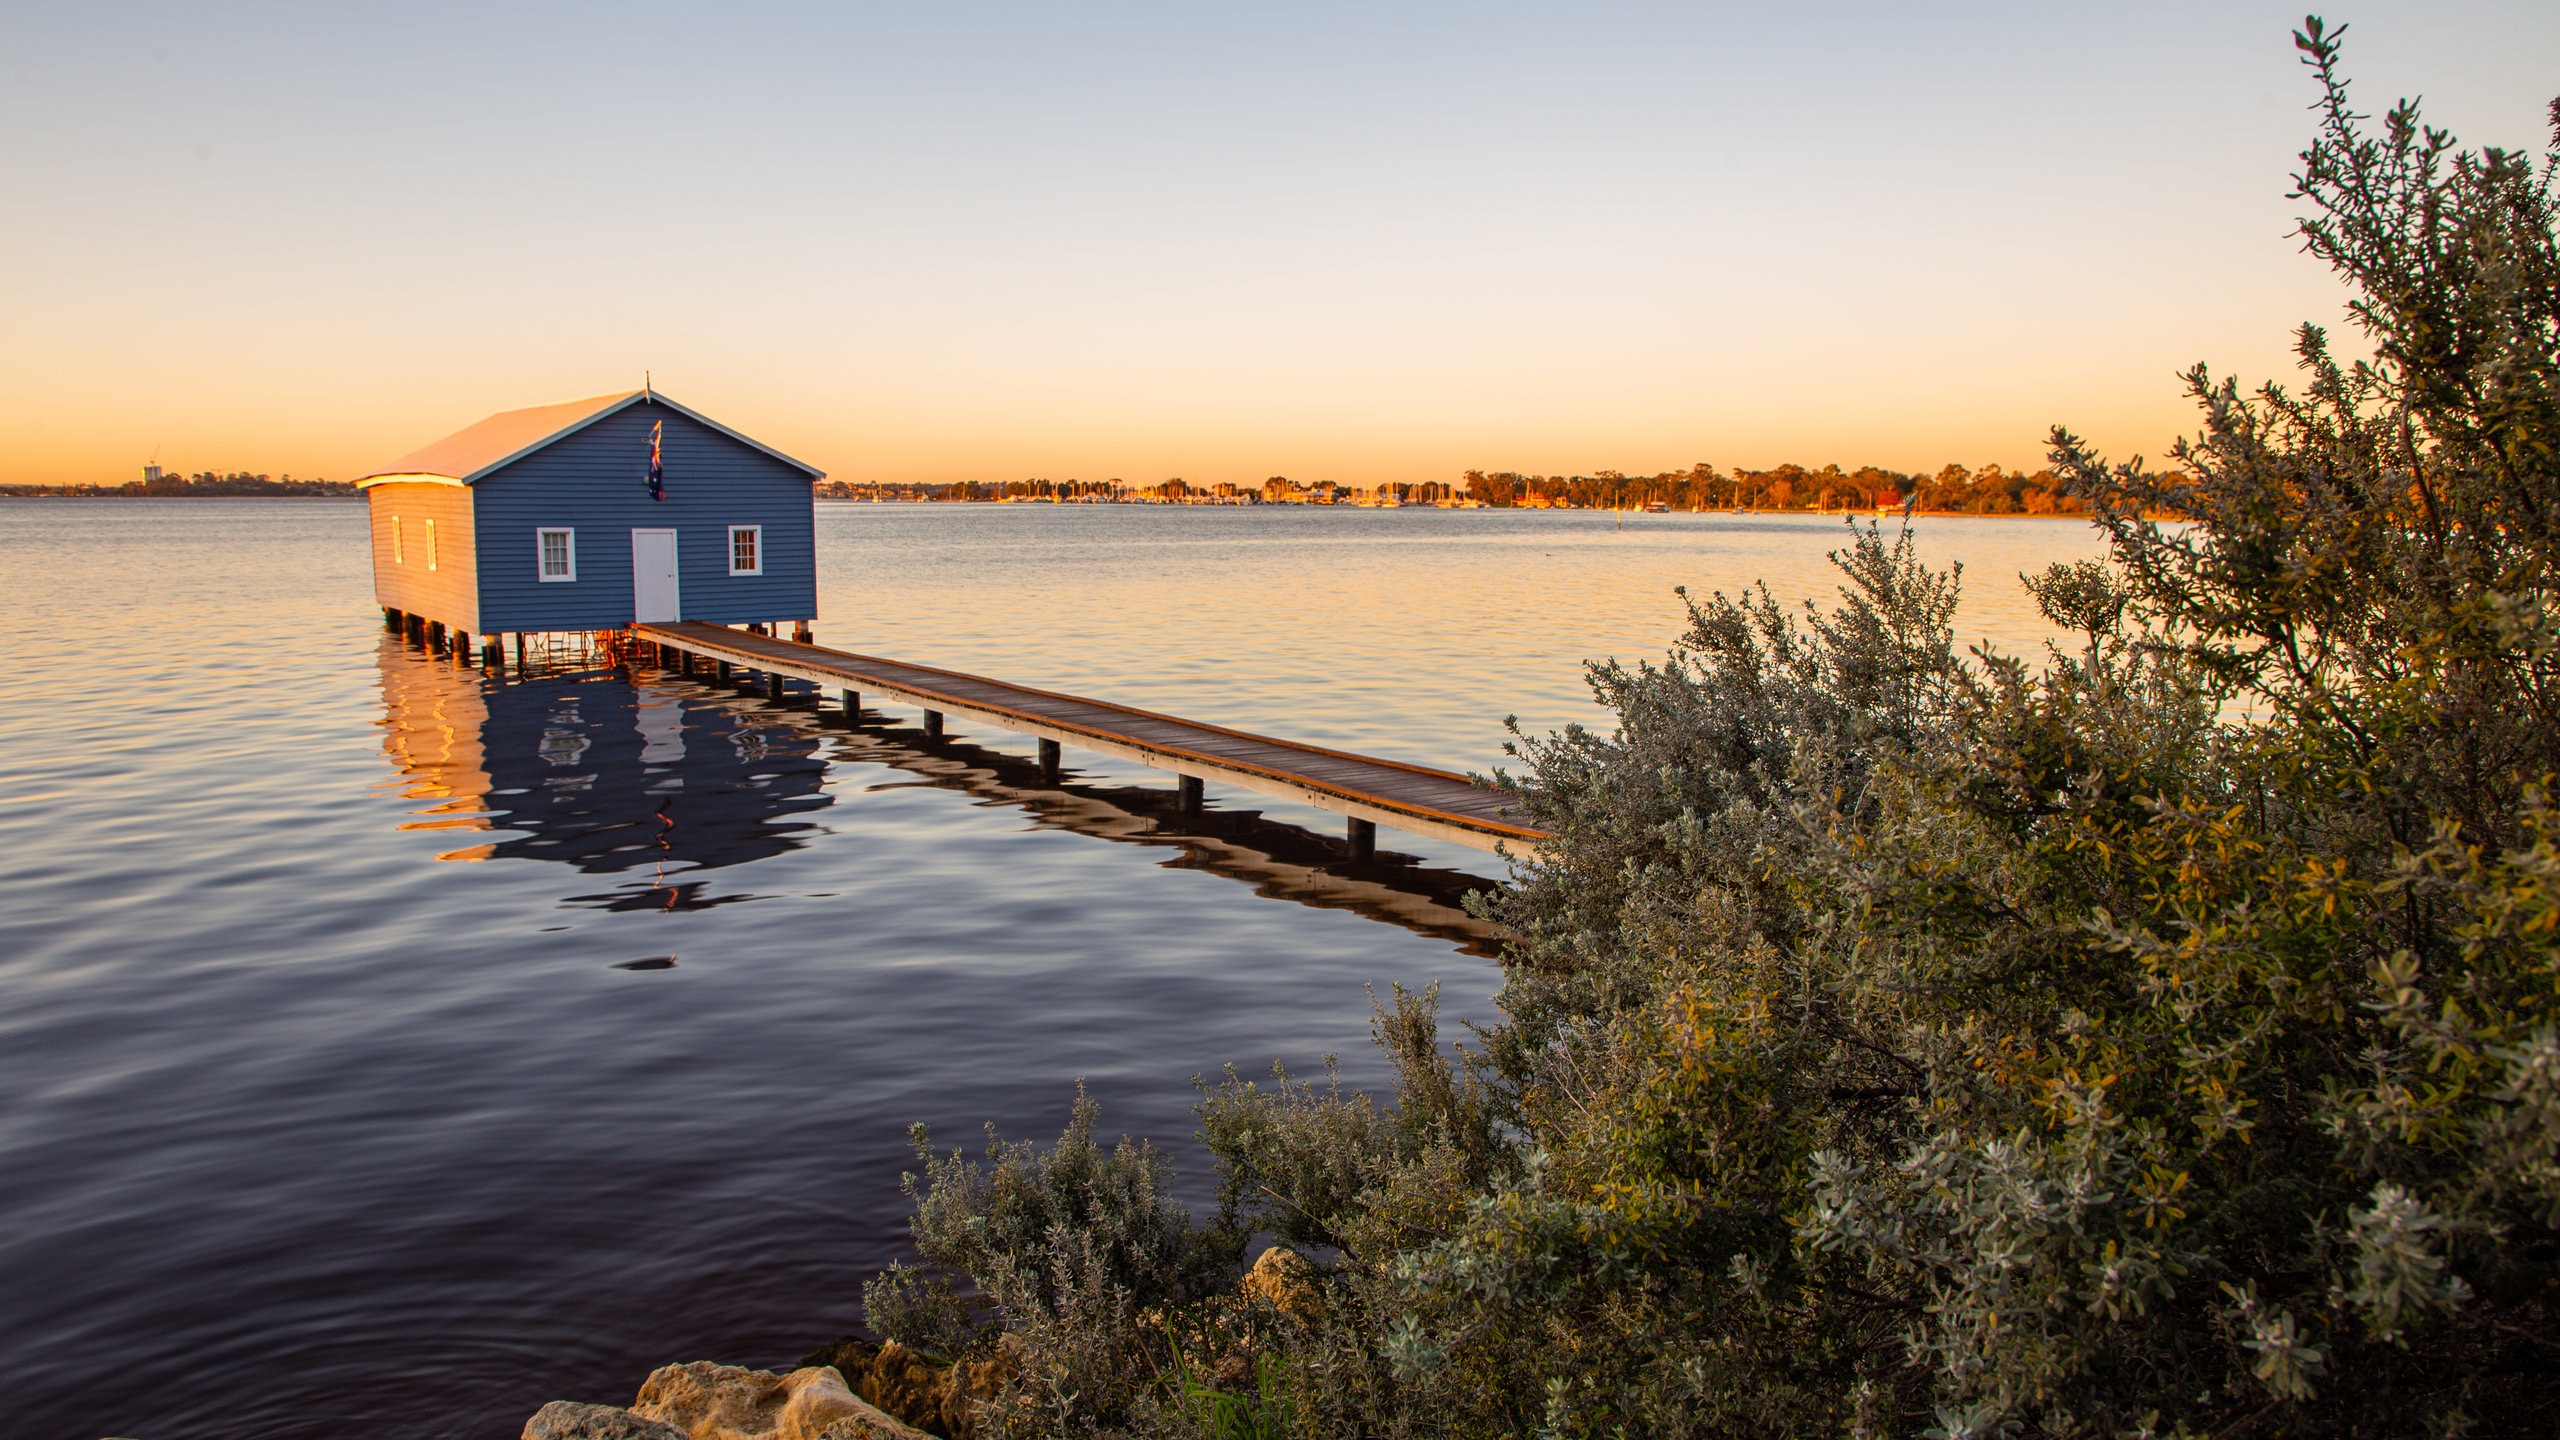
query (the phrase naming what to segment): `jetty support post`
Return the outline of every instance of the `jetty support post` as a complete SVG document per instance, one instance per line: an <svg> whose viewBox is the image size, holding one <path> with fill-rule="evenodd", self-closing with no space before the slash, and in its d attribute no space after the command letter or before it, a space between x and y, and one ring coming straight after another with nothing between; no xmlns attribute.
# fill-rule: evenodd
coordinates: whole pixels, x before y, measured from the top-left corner
<svg viewBox="0 0 2560 1440"><path fill-rule="evenodd" d="M730 685L731 680L731 663L724 659L715 660L715 679L717 684L724 686Z"/></svg>
<svg viewBox="0 0 2560 1440"><path fill-rule="evenodd" d="M944 737L944 717L941 711L927 709L922 712L923 727L927 741L939 743Z"/></svg>
<svg viewBox="0 0 2560 1440"><path fill-rule="evenodd" d="M386 631L395 633L403 629L405 616L400 610L390 607L385 607L383 612Z"/></svg>
<svg viewBox="0 0 2560 1440"><path fill-rule="evenodd" d="M441 650L445 644L445 626L440 622L429 621L426 627L426 639L429 650Z"/></svg>
<svg viewBox="0 0 2560 1440"><path fill-rule="evenodd" d="M857 727L859 723L861 705L858 691L850 689L841 690L843 722L848 729Z"/></svg>
<svg viewBox="0 0 2560 1440"><path fill-rule="evenodd" d="M795 643L811 644L815 641L810 621L804 620L796 623L792 638Z"/></svg>
<svg viewBox="0 0 2560 1440"><path fill-rule="evenodd" d="M1057 783L1060 771L1061 749L1059 742L1053 739L1043 738L1038 741L1038 765L1040 777L1043 783L1053 785Z"/></svg>
<svg viewBox="0 0 2560 1440"><path fill-rule="evenodd" d="M1201 778L1182 774L1178 779L1178 808L1182 813L1195 814L1202 810L1204 801L1204 783Z"/></svg>
<svg viewBox="0 0 2560 1440"><path fill-rule="evenodd" d="M1346 841L1352 860L1365 862L1375 859L1376 847L1376 827L1374 822L1352 816L1346 823Z"/></svg>
<svg viewBox="0 0 2560 1440"><path fill-rule="evenodd" d="M785 678L778 672L767 672L767 699L772 703L778 705L785 703L786 699Z"/></svg>
<svg viewBox="0 0 2560 1440"><path fill-rule="evenodd" d="M528 673L525 632L514 632L514 641L515 663L520 676Z"/></svg>
<svg viewBox="0 0 2560 1440"><path fill-rule="evenodd" d="M469 664L473 648L470 642L470 632L457 628L453 633L452 652L453 660L457 666Z"/></svg>

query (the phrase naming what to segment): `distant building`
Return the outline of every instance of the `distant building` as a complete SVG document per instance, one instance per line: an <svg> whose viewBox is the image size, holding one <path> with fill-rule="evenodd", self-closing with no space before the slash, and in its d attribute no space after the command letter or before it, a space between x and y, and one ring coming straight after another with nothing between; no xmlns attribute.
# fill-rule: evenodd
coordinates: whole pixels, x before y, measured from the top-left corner
<svg viewBox="0 0 2560 1440"><path fill-rule="evenodd" d="M685 619L731 624L815 619L814 486L823 473L667 399L663 394L635 392L497 414L363 476L356 482L368 499L378 603L457 630L487 634L614 629L633 623Z"/></svg>
<svg viewBox="0 0 2560 1440"><path fill-rule="evenodd" d="M142 469L142 475L143 481L146 485L155 484L162 478L162 468L156 464L147 464Z"/></svg>

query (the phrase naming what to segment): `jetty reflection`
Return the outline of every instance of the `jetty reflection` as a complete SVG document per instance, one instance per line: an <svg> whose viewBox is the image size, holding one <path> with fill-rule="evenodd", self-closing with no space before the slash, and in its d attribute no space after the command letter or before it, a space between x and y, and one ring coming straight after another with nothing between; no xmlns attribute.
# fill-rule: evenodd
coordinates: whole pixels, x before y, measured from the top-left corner
<svg viewBox="0 0 2560 1440"><path fill-rule="evenodd" d="M1253 885L1261 896L1326 909L1346 910L1451 942L1466 954L1495 958L1501 931L1469 915L1462 906L1467 892L1493 889L1495 881L1465 872L1423 865L1411 856L1380 849L1367 859L1353 858L1341 837L1265 817L1259 810L1185 809L1177 789L1081 782L1070 769L1054 776L1031 758L953 738L932 740L923 729L868 724L836 737L839 755L900 769L925 784L1019 807L1041 825L1123 843L1175 849L1170 867L1202 870Z"/></svg>
<svg viewBox="0 0 2560 1440"><path fill-rule="evenodd" d="M402 828L519 832L438 856L453 861L525 858L562 862L598 875L650 870L647 881L570 900L611 909L696 909L756 897L714 894L687 873L741 865L801 848L825 827L812 817L840 798L824 786L831 760L886 767L924 785L1019 809L1037 826L1174 851L1164 864L1227 876L1272 899L1354 913L1447 941L1470 955L1494 956L1500 932L1465 913L1464 896L1496 882L1384 849L1357 858L1340 837L1245 810L1186 808L1177 788L1101 782L1001 749L885 723L875 710L854 730L827 727L806 696L781 701L632 664L602 651L535 668L532 674L484 674L386 636L380 649L385 753L399 771L403 797L426 802Z"/></svg>

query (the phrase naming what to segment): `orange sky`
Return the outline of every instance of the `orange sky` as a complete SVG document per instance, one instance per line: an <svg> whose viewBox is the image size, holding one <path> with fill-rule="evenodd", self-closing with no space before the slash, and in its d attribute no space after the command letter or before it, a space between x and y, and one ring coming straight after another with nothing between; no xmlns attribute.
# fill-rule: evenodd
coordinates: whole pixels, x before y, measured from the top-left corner
<svg viewBox="0 0 2560 1440"><path fill-rule="evenodd" d="M2288 373L2291 325L2337 318L2340 291L2289 242L2288 173L2308 127L2286 8L2222 3L2065 12L2050 5L1855 6L1773 16L1765 6L1434 7L761 8L747 18L676 6L328 15L73 8L0 20L0 178L12 200L0 231L0 483L121 482L155 455L168 467L344 478L494 411L636 386L646 368L671 395L847 479L1454 480L1465 468L1646 472L1689 465L2039 463L2051 423L2152 455L2192 422L2174 373L2200 358L2252 378ZM2560 72L2560 7L2388 4L2349 17L2348 59L2369 110L2414 90L2470 143L2537 147Z"/></svg>

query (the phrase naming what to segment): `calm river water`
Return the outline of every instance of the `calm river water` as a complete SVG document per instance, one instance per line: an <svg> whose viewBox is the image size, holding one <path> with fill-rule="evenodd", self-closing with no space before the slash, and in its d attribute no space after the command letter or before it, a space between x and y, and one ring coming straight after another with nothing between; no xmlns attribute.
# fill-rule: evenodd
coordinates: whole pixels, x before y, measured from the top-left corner
<svg viewBox="0 0 2560 1440"><path fill-rule="evenodd" d="M547 1398L625 1401L651 1367L679 1359L783 1363L857 1325L860 1280L902 1250L907 1124L965 1143L989 1120L1011 1135L1054 1136L1081 1077L1111 1128L1165 1142L1194 1198L1211 1188L1191 1138L1192 1075L1339 1055L1354 1081L1376 1083L1364 985L1443 983L1446 1015L1487 1017L1498 974L1451 903L1501 872L1493 857L1382 831L1380 864L1340 863L1337 821L1212 788L1205 818L1172 814L1169 778L1068 753L1064 785L1043 790L1023 738L959 731L937 751L895 710L853 735L706 686L588 671L500 684L401 647L371 608L362 507L335 501L28 501L0 507L0 1363L15 1435L42 1440L507 1437ZM1392 757L1481 772L1497 762L1505 714L1537 730L1597 719L1578 676L1586 656L1658 657L1682 623L1672 585L1829 595L1837 519L1497 512L821 505L821 641ZM2027 651L2044 636L2012 576L2099 546L2067 521L1921 521L1924 554L1969 567L1964 633Z"/></svg>

